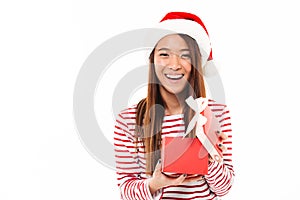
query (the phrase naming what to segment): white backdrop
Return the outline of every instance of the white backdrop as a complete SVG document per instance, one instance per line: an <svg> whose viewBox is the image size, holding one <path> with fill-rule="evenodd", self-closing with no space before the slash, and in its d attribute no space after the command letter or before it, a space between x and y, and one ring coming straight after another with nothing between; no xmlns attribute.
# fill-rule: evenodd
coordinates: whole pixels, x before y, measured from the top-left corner
<svg viewBox="0 0 300 200"><path fill-rule="evenodd" d="M214 0L190 1L169 0L161 1L157 0L147 1L134 0L130 1L36 1L8 1L0 3L0 89L1 93L0 114L0 160L0 199L6 200L29 199L59 199L104 199L118 199L115 172L99 163L85 150L76 131L72 109L74 84L79 71L84 61L95 48L108 39L125 31L149 27L170 11L185 11L198 14L204 21L210 34L214 56L218 64L226 93L226 101L232 113L234 158L236 177L233 188L225 199L298 199L299 162L297 150L299 129L299 108L297 104L299 97L297 87L299 80L297 72L300 66L298 48L300 44L298 22L300 16L296 1L239 1L235 0L221 1ZM121 76L127 66L122 63L136 61L139 66L144 61L136 56L120 59L117 64L125 69L114 72L116 77ZM109 116L105 121L108 139L112 139L113 118ZM95 97L97 114L103 104L97 92ZM103 123L100 115L97 120Z"/></svg>

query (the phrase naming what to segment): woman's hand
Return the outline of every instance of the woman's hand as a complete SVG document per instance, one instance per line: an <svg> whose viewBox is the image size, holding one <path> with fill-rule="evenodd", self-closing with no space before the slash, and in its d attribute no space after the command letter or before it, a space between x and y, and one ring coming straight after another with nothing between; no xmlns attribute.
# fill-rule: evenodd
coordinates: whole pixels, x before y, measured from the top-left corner
<svg viewBox="0 0 300 200"><path fill-rule="evenodd" d="M217 135L221 140L222 141L218 143L218 147L222 152L226 152L227 150L227 148L222 144L224 140L226 140L228 137L226 134L220 131L217 131ZM221 160L221 157L220 159L218 155L217 158L213 159L209 154L209 162L213 162L214 160L219 161Z"/></svg>
<svg viewBox="0 0 300 200"><path fill-rule="evenodd" d="M162 170L162 166L160 161L159 161L156 166L152 176L149 182L149 185L151 194L155 194L153 193L161 188L172 185L178 185L183 184L188 182L192 182L199 181L203 179L203 175L199 175L188 178L186 174L183 174L178 177L175 178L167 176L161 172Z"/></svg>

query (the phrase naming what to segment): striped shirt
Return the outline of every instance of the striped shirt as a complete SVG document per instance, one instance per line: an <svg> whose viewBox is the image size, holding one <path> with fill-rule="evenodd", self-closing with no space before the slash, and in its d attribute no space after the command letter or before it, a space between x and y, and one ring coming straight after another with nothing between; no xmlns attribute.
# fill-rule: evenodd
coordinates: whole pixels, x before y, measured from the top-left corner
<svg viewBox="0 0 300 200"><path fill-rule="evenodd" d="M234 173L232 162L232 133L230 116L226 106L222 104L218 104L210 99L208 105L221 124L221 131L227 135L228 139L223 141L223 145L227 148L227 152L223 152L223 161L219 163L215 161L211 162L208 167L208 174L200 181L192 182L181 185L165 187L159 190L153 195L151 195L148 182L150 177L145 174L146 163L144 146L142 142L135 137L135 129L136 105L128 108L124 110L117 116L115 125L114 136L114 143L118 186L120 189L121 199L126 200L141 200L164 199L189 199L199 200L197 199L213 200L220 199L219 197L223 196L228 193L233 183ZM162 127L162 137L179 137L184 135L185 131L185 127L182 114L164 116Z"/></svg>

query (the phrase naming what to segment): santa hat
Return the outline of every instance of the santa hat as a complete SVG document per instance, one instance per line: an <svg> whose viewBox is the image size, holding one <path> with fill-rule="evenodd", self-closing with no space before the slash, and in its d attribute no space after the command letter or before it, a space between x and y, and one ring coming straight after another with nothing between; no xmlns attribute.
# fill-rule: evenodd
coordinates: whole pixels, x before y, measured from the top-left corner
<svg viewBox="0 0 300 200"><path fill-rule="evenodd" d="M176 33L181 33L189 35L197 41L202 57L202 66L204 74L209 76L216 72L216 67L213 58L212 53L212 49L208 32L204 24L201 19L197 16L193 14L184 12L171 12L167 13L159 23L156 28L168 30L165 34L159 36L165 36L171 33L169 32Z"/></svg>

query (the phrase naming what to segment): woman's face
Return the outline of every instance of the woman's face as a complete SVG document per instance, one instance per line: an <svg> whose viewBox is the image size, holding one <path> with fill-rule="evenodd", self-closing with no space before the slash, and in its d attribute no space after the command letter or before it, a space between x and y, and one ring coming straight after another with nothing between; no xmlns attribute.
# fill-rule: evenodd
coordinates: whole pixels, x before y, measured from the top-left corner
<svg viewBox="0 0 300 200"><path fill-rule="evenodd" d="M161 39L158 43L155 49L154 54L154 60L155 72L161 84L160 87L161 92L166 92L174 94L178 94L182 92L188 82L190 75L192 67L191 62L191 53L185 41L179 35L173 34L175 35L169 35Z"/></svg>

